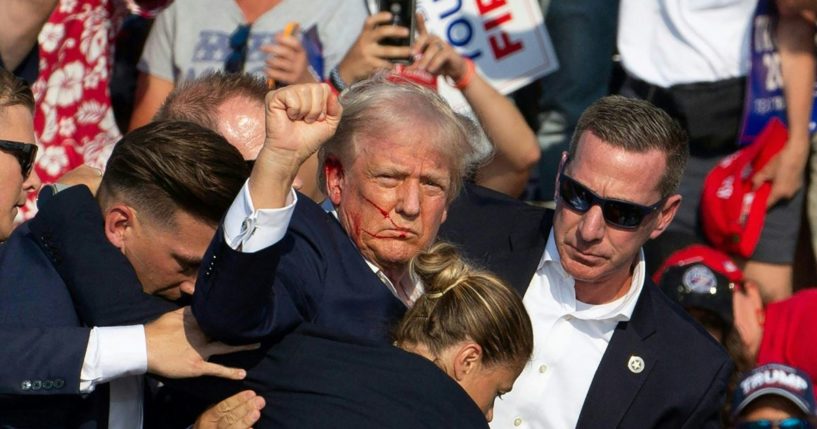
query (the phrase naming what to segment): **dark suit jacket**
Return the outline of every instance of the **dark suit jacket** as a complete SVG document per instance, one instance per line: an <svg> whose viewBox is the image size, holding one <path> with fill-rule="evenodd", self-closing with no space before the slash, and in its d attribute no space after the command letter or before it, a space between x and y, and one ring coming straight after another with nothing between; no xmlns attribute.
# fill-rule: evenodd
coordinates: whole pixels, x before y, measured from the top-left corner
<svg viewBox="0 0 817 429"><path fill-rule="evenodd" d="M304 321L331 328L338 333L389 342L391 325L400 319L406 308L373 273L354 244L336 219L306 197L300 195L285 238L274 245L255 253L243 253L232 250L225 242L223 230L219 229L205 256L194 293L192 309L203 331L212 337L230 343L249 343L261 340L277 340Z"/></svg>
<svg viewBox="0 0 817 429"><path fill-rule="evenodd" d="M597 370L582 408L577 428L646 428L661 427L686 428L719 427L718 414L724 400L725 388L732 366L724 350L679 307L658 291L655 285L647 278L630 321L619 323ZM440 229L440 237L459 245L467 256L503 277L523 296L543 254L552 223L552 211L526 205L489 190L469 184L449 209L447 222ZM648 364L643 372L636 374L628 371L627 364L631 355L641 356Z"/></svg>
<svg viewBox="0 0 817 429"><path fill-rule="evenodd" d="M268 352L265 358L257 367L258 371L248 376L247 384L265 397L267 405L262 411L262 419L254 426L260 428L429 428L460 428L465 429L488 428L485 417L475 403L459 385L429 360L382 342L337 335L325 328L304 324Z"/></svg>
<svg viewBox="0 0 817 429"><path fill-rule="evenodd" d="M176 307L159 299L144 295L132 269L122 254L107 241L103 231L103 223L99 207L86 187L73 187L54 196L31 221L18 227L7 241L0 246L0 324L9 341L4 343L4 350L9 356L0 370L0 393L39 397L3 396L0 400L0 422L14 426L61 427L94 427L107 425L107 394L105 387L84 398L79 396L79 377L87 346L89 329L83 326L121 325L142 323Z"/></svg>

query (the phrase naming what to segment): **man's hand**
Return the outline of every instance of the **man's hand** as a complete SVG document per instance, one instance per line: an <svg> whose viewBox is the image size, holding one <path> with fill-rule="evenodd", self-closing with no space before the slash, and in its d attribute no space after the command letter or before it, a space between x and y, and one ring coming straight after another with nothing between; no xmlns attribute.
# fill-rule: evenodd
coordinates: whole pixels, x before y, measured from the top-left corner
<svg viewBox="0 0 817 429"><path fill-rule="evenodd" d="M85 165L81 165L66 173L59 178L57 182L58 183L70 186L79 185L84 185L88 187L93 195L96 195L98 189L103 175L102 171L96 168Z"/></svg>
<svg viewBox="0 0 817 429"><path fill-rule="evenodd" d="M417 13L417 22L418 36L412 49L412 54L416 61L409 68L416 68L432 74L436 76L439 75L447 76L456 82L467 72L467 65L466 60L449 45L438 36L429 34L425 25L424 19L422 15Z"/></svg>
<svg viewBox="0 0 817 429"><path fill-rule="evenodd" d="M781 200L791 199L803 185L805 168L808 160L808 142L793 145L791 139L779 153L772 158L765 166L752 177L753 186L755 190L767 181L771 181L772 187L767 203L767 207L771 207ZM804 153L798 148L807 148Z"/></svg>
<svg viewBox="0 0 817 429"><path fill-rule="evenodd" d="M254 208L263 209L284 207L296 174L302 163L333 135L340 121L342 109L337 97L326 84L300 84L285 87L267 94L265 102L266 118L266 139L254 166L249 182L249 188Z"/></svg>
<svg viewBox="0 0 817 429"><path fill-rule="evenodd" d="M394 66L389 59L408 58L411 54L411 48L403 46L390 46L378 44L383 38L407 38L410 34L410 29L400 26L388 25L392 19L392 14L388 12L381 12L367 18L364 24L362 32L337 67L341 79L348 85L367 78L379 70L390 69Z"/></svg>
<svg viewBox="0 0 817 429"><path fill-rule="evenodd" d="M308 60L306 52L298 38L294 36L279 34L276 38L277 43L264 45L260 49L268 55L265 70L266 76L274 82L286 85L300 83L313 83L317 82L315 76L310 72Z"/></svg>
<svg viewBox="0 0 817 429"><path fill-rule="evenodd" d="M266 405L263 397L256 395L252 390L247 390L234 395L222 401L206 410L197 420L192 429L242 429L249 428L260 419L260 410Z"/></svg>
<svg viewBox="0 0 817 429"><path fill-rule="evenodd" d="M178 310L164 314L156 320L145 325L145 332L147 348L148 372L168 378L185 378L203 376L213 376L237 380L243 379L246 375L246 370L235 368L231 368L206 361L210 356L254 349L259 345L229 346L219 342L213 342L207 339L200 329L188 306Z"/></svg>

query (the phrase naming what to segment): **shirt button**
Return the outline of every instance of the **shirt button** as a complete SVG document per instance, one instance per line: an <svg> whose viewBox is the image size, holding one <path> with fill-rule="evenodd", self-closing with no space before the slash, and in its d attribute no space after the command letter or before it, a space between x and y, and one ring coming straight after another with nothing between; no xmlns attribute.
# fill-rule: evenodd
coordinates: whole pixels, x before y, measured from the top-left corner
<svg viewBox="0 0 817 429"><path fill-rule="evenodd" d="M565 318L565 320L569 321L573 320L574 317L571 315L567 315L563 318Z"/></svg>
<svg viewBox="0 0 817 429"><path fill-rule="evenodd" d="M517 417L517 418L514 419L513 423L516 428L522 424L522 418Z"/></svg>
<svg viewBox="0 0 817 429"><path fill-rule="evenodd" d="M539 366L538 370L540 374L543 374L547 372L548 368L549 367L545 364L543 364Z"/></svg>

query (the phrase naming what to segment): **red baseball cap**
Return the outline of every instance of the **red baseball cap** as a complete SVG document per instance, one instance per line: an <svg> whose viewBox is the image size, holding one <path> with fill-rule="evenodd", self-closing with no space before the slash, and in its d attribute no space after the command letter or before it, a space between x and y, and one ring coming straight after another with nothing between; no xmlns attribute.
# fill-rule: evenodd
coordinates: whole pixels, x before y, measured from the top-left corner
<svg viewBox="0 0 817 429"><path fill-rule="evenodd" d="M763 168L784 146L788 138L787 127L777 118L773 118L751 144L726 158L713 168L706 178L703 187L700 208L700 218L704 234L711 244L717 249L746 258L752 255L758 243L764 223L767 209L766 205L771 189L771 182L765 182L758 189L753 189L752 178L755 173Z"/></svg>

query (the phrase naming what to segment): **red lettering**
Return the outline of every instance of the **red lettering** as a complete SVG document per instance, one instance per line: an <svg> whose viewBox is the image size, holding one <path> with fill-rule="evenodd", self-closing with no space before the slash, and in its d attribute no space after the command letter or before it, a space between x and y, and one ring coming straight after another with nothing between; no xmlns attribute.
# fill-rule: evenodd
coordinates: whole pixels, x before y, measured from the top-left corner
<svg viewBox="0 0 817 429"><path fill-rule="evenodd" d="M509 22L512 18L509 12L504 14L498 17L484 22L484 27L487 32L494 28L502 24Z"/></svg>
<svg viewBox="0 0 817 429"><path fill-rule="evenodd" d="M489 36L489 40L492 52L497 60L500 60L507 56L512 54L522 49L523 45L521 41L517 41L515 42L510 40L510 36L504 30L498 34L493 34Z"/></svg>
<svg viewBox="0 0 817 429"><path fill-rule="evenodd" d="M476 2L480 15L484 15L502 6L506 5L506 0L477 0Z"/></svg>

